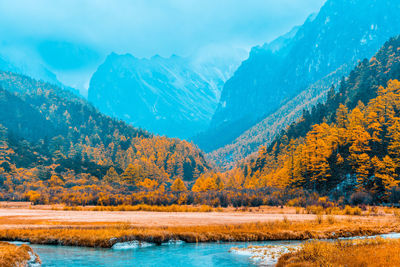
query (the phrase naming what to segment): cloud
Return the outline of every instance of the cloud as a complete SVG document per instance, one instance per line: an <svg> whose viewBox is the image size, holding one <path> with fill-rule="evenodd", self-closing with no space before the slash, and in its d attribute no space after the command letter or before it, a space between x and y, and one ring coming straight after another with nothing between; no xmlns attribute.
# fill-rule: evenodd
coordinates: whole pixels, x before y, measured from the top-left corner
<svg viewBox="0 0 400 267"><path fill-rule="evenodd" d="M93 73L109 53L130 53L138 57L150 57L157 54L167 57L173 54L184 56L196 56L197 61L219 59L221 64L237 57L245 58L246 52L253 46L262 44L290 30L293 26L302 24L308 15L319 10L326 0L34 0L0 0L0 56L5 56L14 63L20 66L33 66L33 71L26 74L42 79L42 72L36 73L35 66L42 65L57 75L58 80L69 86L77 88L85 95L90 78Z"/></svg>
<svg viewBox="0 0 400 267"><path fill-rule="evenodd" d="M191 0L69 0L17 0L13 1L3 0L0 3L0 34L9 41L18 41L39 43L43 40L65 41L69 42L83 43L105 52L115 51L120 53L129 52L139 56L151 56L155 54L159 54L167 56L171 54L189 54L204 46L211 44L233 44L247 47L265 42L289 30L293 25L301 24L310 13L318 11L324 0Z"/></svg>

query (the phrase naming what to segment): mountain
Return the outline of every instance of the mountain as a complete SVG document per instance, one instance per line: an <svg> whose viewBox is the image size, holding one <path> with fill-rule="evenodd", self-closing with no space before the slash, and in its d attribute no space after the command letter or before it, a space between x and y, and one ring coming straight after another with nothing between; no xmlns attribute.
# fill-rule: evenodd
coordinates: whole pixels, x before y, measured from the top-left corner
<svg viewBox="0 0 400 267"><path fill-rule="evenodd" d="M61 84L57 79L55 74L43 66L41 62L32 59L20 61L18 60L9 58L7 55L0 55L0 70L5 71L9 71L22 74L29 75L39 80L43 80L52 83L57 84Z"/></svg>
<svg viewBox="0 0 400 267"><path fill-rule="evenodd" d="M347 78L342 80L339 86L330 89L326 102L318 104L308 111L304 112L302 117L297 122L293 123L275 139L267 149L261 148L257 156L244 165L243 169L249 177L247 183L262 186L286 186L303 189L331 196L336 199L342 196L349 198L351 194L357 192L353 200L381 202L389 201L393 202L392 197L396 197L395 187L399 185L400 163L399 149L400 145L400 82L394 79L400 79L400 36L390 39L372 59L360 62Z"/></svg>
<svg viewBox="0 0 400 267"><path fill-rule="evenodd" d="M233 142L207 154L208 158L225 169L230 169L238 162L245 158L250 156L258 151L261 146L266 146L272 142L279 133L292 123L297 121L303 114L304 110L308 110L319 103L321 103L325 100L331 86L337 86L340 82L342 77L348 74L352 66L344 65L343 66L310 86L305 90L292 99L283 104L279 109L269 115L264 119L252 126L233 141Z"/></svg>
<svg viewBox="0 0 400 267"><path fill-rule="evenodd" d="M253 48L248 59L244 61L232 77L225 83L218 106L211 123L210 129L193 140L205 151L212 151L225 145L234 146L247 135L239 136L244 132L254 125L265 119L271 121L272 116L281 121L304 101L310 101L319 95L323 97L332 84L324 82L324 78L336 83L354 67L360 59L371 57L390 37L400 34L400 18L396 15L400 9L400 3L391 1L364 0L328 0L317 15L310 16L303 25L287 36L281 38L270 44ZM267 129L263 138L267 144L270 139L268 135L273 136L276 132ZM219 154L216 158L230 159L231 153L226 155ZM306 90L312 92L305 98L298 95ZM284 112L280 110L284 105L292 105ZM288 102L297 96L300 101ZM225 134L222 142L216 137ZM283 127L287 126L293 119L283 123ZM271 125L270 121L263 125ZM223 151L229 151L227 146ZM256 144L250 144L255 148ZM251 149L250 153L256 150Z"/></svg>
<svg viewBox="0 0 400 267"><path fill-rule="evenodd" d="M17 68L13 65L7 60L3 57L0 57L0 69L4 71L9 71L18 72L18 68Z"/></svg>
<svg viewBox="0 0 400 267"><path fill-rule="evenodd" d="M352 110L361 103L367 103L378 96L378 91L381 86L386 86L389 81L395 79L400 80L400 35L386 42L382 47L370 60L364 59L352 70L347 78L342 80L335 90L331 88L326 101L318 104L307 111L303 111L303 115L297 122L293 123L286 129L276 136L269 146L269 150L279 146L284 135L290 138L295 138L304 137L311 129L313 125L325 122L331 122L336 120L337 110L341 104L345 105L349 110Z"/></svg>
<svg viewBox="0 0 400 267"><path fill-rule="evenodd" d="M13 38L14 34L21 34L17 28L15 33L9 30L4 33L3 39L8 41L0 43L0 70L23 74L38 80L42 80L70 90L77 94L81 94L86 97L90 78L93 73L105 58L104 52L100 52L98 47L89 44L83 41L70 41L48 36L37 36L34 38L28 38L21 36L17 38Z"/></svg>
<svg viewBox="0 0 400 267"><path fill-rule="evenodd" d="M155 56L149 59L139 59L129 54L119 55L112 53L94 74L90 83L88 99L104 113L122 119L127 122L159 134L175 137L186 138L191 136L207 127L216 108L224 81L228 79L240 61L219 61L202 61L197 58L184 58L174 55L169 58L164 58L160 56Z"/></svg>
<svg viewBox="0 0 400 267"><path fill-rule="evenodd" d="M28 57L21 52L14 58L7 56L7 50L3 50L0 54L0 71L18 73L18 74L27 75L35 79L50 83L68 90L72 92L77 95L79 95L79 91L77 89L67 86L66 86L59 81L55 73L54 73L47 68L42 60L37 57L33 56ZM18 57L24 57L22 59ZM10 54L15 54L14 52Z"/></svg>
<svg viewBox="0 0 400 267"><path fill-rule="evenodd" d="M54 190L72 193L76 190L83 190L82 194L92 191L114 194L131 194L147 178L153 185L166 186L178 178L189 182L199 177L202 173L210 168L201 151L188 142L154 135L102 114L85 100L68 91L47 83L9 72L0 72L0 171L0 199L26 199L25 194L31 190L43 192L43 196L55 195L42 183L47 183L52 176L63 185L64 190L50 189ZM85 189L73 188L85 184ZM22 188L17 187L22 183L26 185ZM50 200L42 200L45 204ZM95 187L102 185L102 189Z"/></svg>

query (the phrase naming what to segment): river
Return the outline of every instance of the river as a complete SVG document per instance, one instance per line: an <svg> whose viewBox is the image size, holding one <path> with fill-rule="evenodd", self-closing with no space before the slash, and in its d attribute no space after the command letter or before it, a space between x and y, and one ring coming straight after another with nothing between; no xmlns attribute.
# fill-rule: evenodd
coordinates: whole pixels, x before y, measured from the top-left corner
<svg viewBox="0 0 400 267"><path fill-rule="evenodd" d="M134 248L135 244L112 249L42 245L29 244L41 258L43 267L52 266L84 267L117 266L155 266L159 267L164 266L227 266L231 267L238 266L254 266L259 263L250 250L230 251L232 247L245 248L249 246L262 246L266 245L271 246L271 249L279 249L296 246L306 241L272 241L268 242L251 242L245 243L241 242L225 243L206 243L190 244L186 243L166 244L160 246L152 245ZM380 235L385 238L400 238L400 234ZM364 237L355 237L358 238L366 238Z"/></svg>

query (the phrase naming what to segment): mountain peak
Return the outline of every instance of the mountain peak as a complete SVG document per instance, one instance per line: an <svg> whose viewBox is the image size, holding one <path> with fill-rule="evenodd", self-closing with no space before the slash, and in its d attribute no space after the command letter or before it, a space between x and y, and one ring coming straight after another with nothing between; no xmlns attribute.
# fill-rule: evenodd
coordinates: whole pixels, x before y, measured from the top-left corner
<svg viewBox="0 0 400 267"><path fill-rule="evenodd" d="M206 128L215 110L223 83L226 79L225 70L220 69L216 64L208 64L206 68L194 62L189 58L183 58L177 55L171 55L168 59L157 54L149 59L138 59L128 54L120 55L112 53L98 69L91 79L89 90L89 100L96 105L99 109L107 114L121 118L128 122L157 133L174 137L189 137Z"/></svg>

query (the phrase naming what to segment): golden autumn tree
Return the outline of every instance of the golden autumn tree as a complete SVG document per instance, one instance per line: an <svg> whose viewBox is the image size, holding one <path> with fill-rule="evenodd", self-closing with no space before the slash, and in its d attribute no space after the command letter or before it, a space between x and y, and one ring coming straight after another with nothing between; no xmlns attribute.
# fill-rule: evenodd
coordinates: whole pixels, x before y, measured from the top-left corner
<svg viewBox="0 0 400 267"><path fill-rule="evenodd" d="M183 181L179 176L178 179L177 177L171 186L171 190L175 192L182 192L187 191L187 189Z"/></svg>
<svg viewBox="0 0 400 267"><path fill-rule="evenodd" d="M393 123L388 129L389 142L388 146L388 150L391 157L397 165L398 167L400 164L400 119L396 118Z"/></svg>
<svg viewBox="0 0 400 267"><path fill-rule="evenodd" d="M314 125L311 131L307 134L306 138L305 143L301 148L301 155L299 159L301 161L299 165L302 169L301 173L304 178L304 184L314 191L317 191L318 187L322 186L327 180L330 176L330 168L328 160L332 153L333 144L335 144L334 135L330 134L331 128L325 123L319 125Z"/></svg>
<svg viewBox="0 0 400 267"><path fill-rule="evenodd" d="M379 160L375 155L374 159L373 157L371 162L374 167L375 171L374 175L378 181L376 181L375 190L381 191L381 193L387 200L387 197L391 189L399 184L399 182L396 178L396 172L395 174L396 165L391 158L387 155L381 160Z"/></svg>
<svg viewBox="0 0 400 267"><path fill-rule="evenodd" d="M137 183L143 180L144 180L144 172L143 168L139 165L129 164L128 166L122 174L121 177L122 181L123 181L128 184L133 185L137 185Z"/></svg>
<svg viewBox="0 0 400 267"><path fill-rule="evenodd" d="M349 115L349 126L347 130L347 143L351 144L349 150L350 155L349 157L350 163L354 170L357 178L357 187L359 191L363 190L364 186L367 181L369 176L370 164L370 158L368 153L371 149L370 144L371 137L364 127L366 123L364 115L360 107L360 103Z"/></svg>
<svg viewBox="0 0 400 267"><path fill-rule="evenodd" d="M208 173L202 174L196 181L192 188L193 193L194 192L203 192L210 191L221 190L224 188L224 184L221 177L219 173L211 172Z"/></svg>
<svg viewBox="0 0 400 267"><path fill-rule="evenodd" d="M146 177L143 181L139 181L138 180L137 185L141 190L148 191L155 191L159 185L159 183L155 180L147 178Z"/></svg>
<svg viewBox="0 0 400 267"><path fill-rule="evenodd" d="M242 189L243 184L245 180L245 178L243 172L240 168L234 168L228 172L227 171L225 181L226 179L226 186L227 188L236 189Z"/></svg>
<svg viewBox="0 0 400 267"><path fill-rule="evenodd" d="M348 124L348 109L345 105L341 104L340 104L336 112L336 124L338 128L347 128Z"/></svg>
<svg viewBox="0 0 400 267"><path fill-rule="evenodd" d="M110 167L107 172L106 174L103 178L104 182L111 183L116 183L120 182L120 178L118 174L114 168L115 167Z"/></svg>

